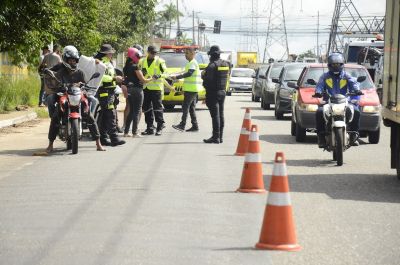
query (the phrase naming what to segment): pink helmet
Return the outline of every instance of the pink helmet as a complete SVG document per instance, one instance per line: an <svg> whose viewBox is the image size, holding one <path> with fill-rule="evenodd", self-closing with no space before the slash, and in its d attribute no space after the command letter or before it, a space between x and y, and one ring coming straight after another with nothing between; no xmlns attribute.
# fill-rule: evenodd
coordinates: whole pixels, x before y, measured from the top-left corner
<svg viewBox="0 0 400 265"><path fill-rule="evenodd" d="M142 58L143 55L141 51L140 51L136 48L134 48L130 47L129 49L128 47L127 55L131 60L132 58L133 63L138 63L140 58Z"/></svg>

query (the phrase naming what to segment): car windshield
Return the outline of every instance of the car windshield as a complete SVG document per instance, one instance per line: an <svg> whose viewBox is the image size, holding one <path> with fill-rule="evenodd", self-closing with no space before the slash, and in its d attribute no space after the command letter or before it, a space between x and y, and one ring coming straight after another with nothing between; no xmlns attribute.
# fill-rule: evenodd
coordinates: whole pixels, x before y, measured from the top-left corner
<svg viewBox="0 0 400 265"><path fill-rule="evenodd" d="M187 61L184 53L160 53L160 58L164 59L166 64L167 68L184 68L187 63Z"/></svg>
<svg viewBox="0 0 400 265"><path fill-rule="evenodd" d="M232 72L231 76L234 77L253 77L251 76L255 74L255 71L252 69L233 69Z"/></svg>
<svg viewBox="0 0 400 265"><path fill-rule="evenodd" d="M299 64L301 65L297 65L293 64L295 65L290 65L286 67L286 73L284 79L285 82L293 81L297 81L299 78L305 65Z"/></svg>
<svg viewBox="0 0 400 265"><path fill-rule="evenodd" d="M205 54L201 53L197 53L195 56L196 61L200 64L209 64L209 57Z"/></svg>
<svg viewBox="0 0 400 265"><path fill-rule="evenodd" d="M271 70L270 77L271 79L278 78L279 78L280 73L283 67L283 65L274 65Z"/></svg>
<svg viewBox="0 0 400 265"><path fill-rule="evenodd" d="M374 85L369 78L367 70L362 68L345 68L344 70L353 77L356 78L360 76L364 76L368 77L364 81L360 83L360 89L367 89L372 88L375 86ZM309 84L306 80L312 79L317 83L322 75L323 73L327 71L327 68L309 68L301 86L302 87L315 87L315 85Z"/></svg>

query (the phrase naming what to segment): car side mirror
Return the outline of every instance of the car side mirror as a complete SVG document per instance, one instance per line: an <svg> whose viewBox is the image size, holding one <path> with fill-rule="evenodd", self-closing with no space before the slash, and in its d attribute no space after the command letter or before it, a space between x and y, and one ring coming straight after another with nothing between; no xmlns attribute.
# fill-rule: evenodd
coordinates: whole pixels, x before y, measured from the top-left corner
<svg viewBox="0 0 400 265"><path fill-rule="evenodd" d="M307 84L314 85L316 85L316 81L313 79L307 79Z"/></svg>
<svg viewBox="0 0 400 265"><path fill-rule="evenodd" d="M287 86L294 89L299 89L299 88L296 82L289 82L288 81Z"/></svg>
<svg viewBox="0 0 400 265"><path fill-rule="evenodd" d="M254 74L250 76L253 78L256 78L256 75Z"/></svg>
<svg viewBox="0 0 400 265"><path fill-rule="evenodd" d="M272 81L274 83L279 83L279 79L277 78L273 78Z"/></svg>
<svg viewBox="0 0 400 265"><path fill-rule="evenodd" d="M361 83L362 82L366 80L366 76L360 76L357 78L357 82Z"/></svg>
<svg viewBox="0 0 400 265"><path fill-rule="evenodd" d="M262 79L266 79L266 76L264 75L260 75L259 78Z"/></svg>

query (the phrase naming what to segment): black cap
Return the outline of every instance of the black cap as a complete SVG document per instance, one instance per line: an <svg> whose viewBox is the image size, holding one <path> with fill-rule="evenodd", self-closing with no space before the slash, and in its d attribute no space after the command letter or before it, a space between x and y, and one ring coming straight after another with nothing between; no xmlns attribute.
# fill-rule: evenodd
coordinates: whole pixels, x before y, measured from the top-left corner
<svg viewBox="0 0 400 265"><path fill-rule="evenodd" d="M107 54L111 54L115 53L115 51L110 44L103 44L100 49L99 53Z"/></svg>
<svg viewBox="0 0 400 265"><path fill-rule="evenodd" d="M157 53L158 51L156 47L152 45L150 45L149 47L148 45L147 52L150 53Z"/></svg>
<svg viewBox="0 0 400 265"><path fill-rule="evenodd" d="M216 54L220 54L221 52L221 51L218 45L214 45L210 47L210 49L207 54L209 55Z"/></svg>

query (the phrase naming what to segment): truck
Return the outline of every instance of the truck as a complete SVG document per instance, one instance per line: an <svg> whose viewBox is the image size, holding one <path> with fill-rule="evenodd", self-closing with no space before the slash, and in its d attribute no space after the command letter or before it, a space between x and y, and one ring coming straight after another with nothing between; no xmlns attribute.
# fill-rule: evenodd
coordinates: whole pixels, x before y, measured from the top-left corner
<svg viewBox="0 0 400 265"><path fill-rule="evenodd" d="M237 67L248 67L249 65L253 65L257 63L257 52L245 52L239 51L241 52L237 52Z"/></svg>
<svg viewBox="0 0 400 265"><path fill-rule="evenodd" d="M400 2L397 0L386 0L385 33L384 61L383 80L383 99L381 112L384 125L390 128L390 139L391 161L391 168L396 169L397 171L397 176L400 180L400 64L399 66L400 58L399 54L400 42L399 28L400 22Z"/></svg>

